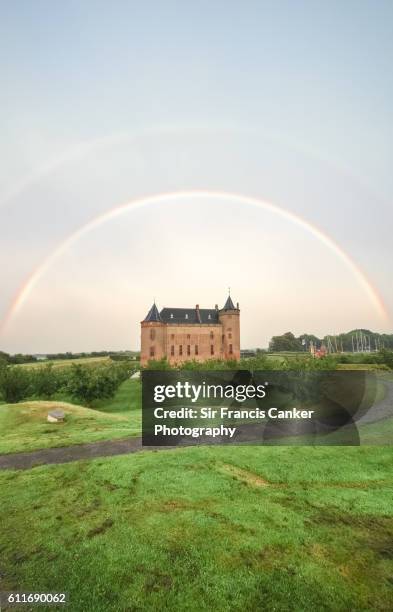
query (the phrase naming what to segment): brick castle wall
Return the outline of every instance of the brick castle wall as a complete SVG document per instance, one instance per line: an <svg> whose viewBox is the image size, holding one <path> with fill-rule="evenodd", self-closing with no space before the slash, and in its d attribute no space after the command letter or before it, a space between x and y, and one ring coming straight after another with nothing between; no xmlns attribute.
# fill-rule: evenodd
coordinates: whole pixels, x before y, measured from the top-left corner
<svg viewBox="0 0 393 612"><path fill-rule="evenodd" d="M158 360L166 357L171 364L176 364L191 360L202 362L209 359L240 359L240 311L235 309L230 311L219 311L219 324L177 324L141 321L141 365L145 367L150 359Z"/></svg>

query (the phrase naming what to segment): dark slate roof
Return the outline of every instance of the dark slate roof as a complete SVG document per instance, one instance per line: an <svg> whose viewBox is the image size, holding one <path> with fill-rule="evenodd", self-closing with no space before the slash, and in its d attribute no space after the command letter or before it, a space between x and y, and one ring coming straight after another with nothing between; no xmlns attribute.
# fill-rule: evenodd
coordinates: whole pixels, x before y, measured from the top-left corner
<svg viewBox="0 0 393 612"><path fill-rule="evenodd" d="M234 305L230 295L229 295L224 306L223 310L234 310L236 309Z"/></svg>
<svg viewBox="0 0 393 612"><path fill-rule="evenodd" d="M160 314L155 303L154 303L144 320L144 321L155 322L162 322L162 320L160 316Z"/></svg>
<svg viewBox="0 0 393 612"><path fill-rule="evenodd" d="M160 314L161 320L165 323L179 324L183 323L190 324L215 324L219 323L218 312L216 309L207 309L185 308L173 308L167 307L162 309Z"/></svg>

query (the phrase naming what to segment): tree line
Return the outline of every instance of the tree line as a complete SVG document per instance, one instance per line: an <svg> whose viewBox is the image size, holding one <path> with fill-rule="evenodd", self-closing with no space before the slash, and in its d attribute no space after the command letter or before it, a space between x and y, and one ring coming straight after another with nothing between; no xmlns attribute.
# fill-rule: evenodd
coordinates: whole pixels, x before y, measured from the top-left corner
<svg viewBox="0 0 393 612"><path fill-rule="evenodd" d="M333 351L342 352L362 352L362 348L366 351L368 347L373 351L377 351L381 349L393 350L393 334L381 334L364 329L357 329L347 332L335 335L325 335L322 339L312 334L302 334L297 337L291 332L287 332L281 335L273 336L269 344L269 352L304 352L308 350L311 342L318 347L322 345L333 347Z"/></svg>
<svg viewBox="0 0 393 612"><path fill-rule="evenodd" d="M130 363L120 362L99 365L95 366L80 364L73 364L69 367L59 368L54 368L52 364L47 364L41 367L29 368L16 365L9 365L4 360L0 360L0 398L7 403L14 403L30 399L49 400L56 397L66 400L70 399L88 406L95 400L113 397L121 383L131 376L132 371Z"/></svg>
<svg viewBox="0 0 393 612"><path fill-rule="evenodd" d="M21 364L36 363L47 360L49 361L60 360L76 360L81 358L102 357L109 357L115 360L123 360L130 359L130 357L138 357L139 353L132 351L110 351L105 350L101 351L97 351L77 353L68 352L58 353L49 353L44 356L38 356L36 355L19 353L15 354L10 354L0 350L0 360L4 360L9 364Z"/></svg>
<svg viewBox="0 0 393 612"><path fill-rule="evenodd" d="M226 360L210 359L203 362L199 362L195 360L191 360L172 365L169 362L165 357L159 360L150 360L145 368L151 370L255 370L292 370L296 371L311 370L334 370L339 364L350 363L377 364L382 369L393 369L393 350L382 349L376 353L370 354L329 354L320 359L314 358L310 353L306 352L302 354L284 356L276 359L269 357L268 353L260 351L255 357L246 358L242 358L238 361L234 360Z"/></svg>

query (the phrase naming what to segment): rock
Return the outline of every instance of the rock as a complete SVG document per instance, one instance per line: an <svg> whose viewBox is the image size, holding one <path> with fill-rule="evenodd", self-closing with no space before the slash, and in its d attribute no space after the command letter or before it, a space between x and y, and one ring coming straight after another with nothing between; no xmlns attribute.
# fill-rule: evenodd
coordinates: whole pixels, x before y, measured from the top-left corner
<svg viewBox="0 0 393 612"><path fill-rule="evenodd" d="M47 417L47 421L51 423L56 423L63 422L65 418L65 412L61 410L57 409L48 413Z"/></svg>

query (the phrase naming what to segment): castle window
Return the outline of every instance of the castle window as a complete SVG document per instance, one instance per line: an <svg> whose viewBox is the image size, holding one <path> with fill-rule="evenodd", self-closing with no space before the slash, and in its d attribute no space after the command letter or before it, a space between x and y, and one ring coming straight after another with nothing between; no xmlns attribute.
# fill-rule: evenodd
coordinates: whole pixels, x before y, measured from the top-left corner
<svg viewBox="0 0 393 612"><path fill-rule="evenodd" d="M150 348L150 357L154 357L155 355L155 348L156 347L152 346Z"/></svg>
<svg viewBox="0 0 393 612"><path fill-rule="evenodd" d="M179 355L182 355L183 353L183 349L182 345L179 345Z"/></svg>
<svg viewBox="0 0 393 612"><path fill-rule="evenodd" d="M232 334L230 333L228 333L228 338L231 339L232 338Z"/></svg>
<svg viewBox="0 0 393 612"><path fill-rule="evenodd" d="M198 355L198 345L195 345L195 355Z"/></svg>
<svg viewBox="0 0 393 612"><path fill-rule="evenodd" d="M150 339L153 340L155 339L155 331L156 330L152 329L150 331Z"/></svg>
<svg viewBox="0 0 393 612"><path fill-rule="evenodd" d="M173 313L171 313L170 316L171 319L175 318L174 317Z"/></svg>
<svg viewBox="0 0 393 612"><path fill-rule="evenodd" d="M223 333L222 335L222 342L223 344L225 340L225 336Z"/></svg>
<svg viewBox="0 0 393 612"><path fill-rule="evenodd" d="M171 340L174 340L175 336L175 334L171 334Z"/></svg>
<svg viewBox="0 0 393 612"><path fill-rule="evenodd" d="M185 314L185 319L188 319L188 313Z"/></svg>
<svg viewBox="0 0 393 612"><path fill-rule="evenodd" d="M228 329L228 332L231 332L232 330L230 326Z"/></svg>
<svg viewBox="0 0 393 612"><path fill-rule="evenodd" d="M190 339L190 334L188 334L187 337L187 339Z"/></svg>
<svg viewBox="0 0 393 612"><path fill-rule="evenodd" d="M211 330L210 334L210 338L213 339L214 338L214 334Z"/></svg>
<svg viewBox="0 0 393 612"><path fill-rule="evenodd" d="M211 314L208 314L208 318L210 321L211 317Z"/></svg>
<svg viewBox="0 0 393 612"><path fill-rule="evenodd" d="M187 345L187 355L189 356L191 353L191 349L190 345Z"/></svg>
<svg viewBox="0 0 393 612"><path fill-rule="evenodd" d="M210 348L210 354L213 355L214 355L214 345L211 345Z"/></svg>
<svg viewBox="0 0 393 612"><path fill-rule="evenodd" d="M229 344L229 354L233 354L233 349L232 344Z"/></svg>
<svg viewBox="0 0 393 612"><path fill-rule="evenodd" d="M174 345L171 345L171 356L174 356L175 352L175 348Z"/></svg>

